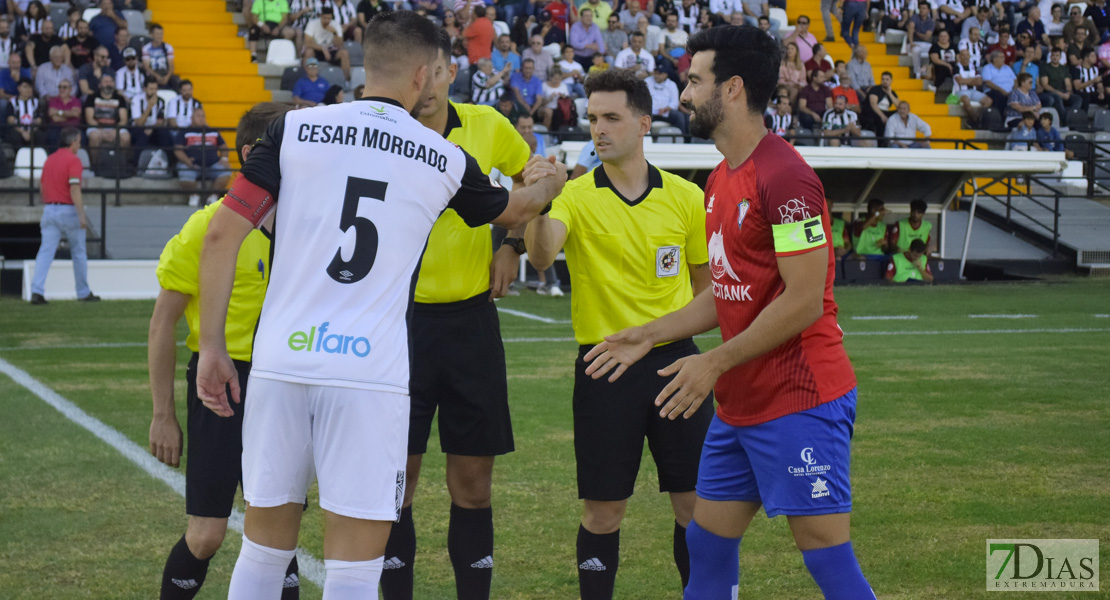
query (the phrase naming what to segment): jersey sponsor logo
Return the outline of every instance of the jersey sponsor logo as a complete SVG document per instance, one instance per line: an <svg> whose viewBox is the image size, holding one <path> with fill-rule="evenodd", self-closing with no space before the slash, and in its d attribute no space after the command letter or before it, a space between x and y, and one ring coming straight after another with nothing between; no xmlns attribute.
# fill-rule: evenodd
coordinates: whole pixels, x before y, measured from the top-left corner
<svg viewBox="0 0 1110 600"><path fill-rule="evenodd" d="M799 456L803 464L800 466L788 466L787 469L790 474L796 477L814 476L827 475L831 470L831 465L827 464L822 465L816 464L820 461L814 456L814 447L805 447L800 451Z"/></svg>
<svg viewBox="0 0 1110 600"><path fill-rule="evenodd" d="M813 447L806 447L801 451L800 456L803 462L808 465L816 464L816 459L813 458Z"/></svg>
<svg viewBox="0 0 1110 600"><path fill-rule="evenodd" d="M374 112L368 113L359 111L361 115L370 116L386 120L391 123L397 123L397 121L388 116L384 105L371 105L368 107Z"/></svg>
<svg viewBox="0 0 1110 600"><path fill-rule="evenodd" d="M793 223L812 218L804 202L804 195L798 199L791 199L779 208L780 215L782 223Z"/></svg>
<svg viewBox="0 0 1110 600"><path fill-rule="evenodd" d="M706 210L707 213L711 213L713 209L713 206L715 202L715 195L711 195L708 202Z"/></svg>
<svg viewBox="0 0 1110 600"><path fill-rule="evenodd" d="M668 277L677 276L680 271L680 265L679 260L681 251L679 246L665 246L657 249L656 267L657 273L657 277Z"/></svg>
<svg viewBox="0 0 1110 600"><path fill-rule="evenodd" d="M814 499L825 497L829 497L830 493L828 489L828 482L818 477L815 482L809 484L812 486L811 494L811 498Z"/></svg>
<svg viewBox="0 0 1110 600"><path fill-rule="evenodd" d="M394 154L423 163L443 173L447 167L447 157L436 150L375 128L343 125L315 124L303 123L298 128L297 138L299 142L326 144L338 144L350 146L360 146Z"/></svg>
<svg viewBox="0 0 1110 600"><path fill-rule="evenodd" d="M712 274L715 279L723 279L726 274L733 278L736 282L742 281L735 272L729 262L726 251L722 232L724 227L711 234L708 244L708 252L710 265Z"/></svg>
<svg viewBox="0 0 1110 600"><path fill-rule="evenodd" d="M751 294L751 285L733 285L721 284L714 281L712 284L713 293L715 298L731 301L753 301Z"/></svg>
<svg viewBox="0 0 1110 600"><path fill-rule="evenodd" d="M814 219L804 223L803 225L806 238L809 244L814 244L824 242L824 236L820 219Z"/></svg>
<svg viewBox="0 0 1110 600"><path fill-rule="evenodd" d="M288 337L288 346L292 351L319 352L331 354L353 354L361 358L369 355L371 347L368 339L364 337L357 337L340 334L327 334L330 322L325 321L318 328L314 326L305 331L295 331Z"/></svg>

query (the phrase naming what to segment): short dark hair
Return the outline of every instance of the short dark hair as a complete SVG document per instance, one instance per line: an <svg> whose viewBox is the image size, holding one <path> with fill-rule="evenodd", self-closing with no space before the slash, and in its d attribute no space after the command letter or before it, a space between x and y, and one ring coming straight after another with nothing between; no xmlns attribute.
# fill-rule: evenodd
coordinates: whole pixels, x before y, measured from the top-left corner
<svg viewBox="0 0 1110 600"><path fill-rule="evenodd" d="M585 85L586 98L589 98L594 92L625 92L629 108L638 116L652 115L652 99L646 83L630 71L622 69L609 69L593 75L586 80Z"/></svg>
<svg viewBox="0 0 1110 600"><path fill-rule="evenodd" d="M880 77L889 76L893 79L893 74L889 71L883 71Z"/></svg>
<svg viewBox="0 0 1110 600"><path fill-rule="evenodd" d="M645 37L643 33L637 30L638 31L634 31L629 34L629 38L636 37L641 37L641 38Z"/></svg>
<svg viewBox="0 0 1110 600"><path fill-rule="evenodd" d="M486 6L483 4L479 4L472 9L472 13L474 17L479 18L485 17L487 13Z"/></svg>
<svg viewBox="0 0 1110 600"><path fill-rule="evenodd" d="M147 86L153 83L154 84L158 85L158 80L154 77L149 76L145 78L143 87L145 88Z"/></svg>
<svg viewBox="0 0 1110 600"><path fill-rule="evenodd" d="M739 77L743 80L749 111L755 113L763 113L778 82L782 53L779 43L758 28L747 26L720 26L704 30L690 36L687 47L692 57L701 51L715 51L712 70L716 84L719 85L733 77Z"/></svg>
<svg viewBox="0 0 1110 600"><path fill-rule="evenodd" d="M922 199L915 199L910 202L910 208L911 212L921 212L923 213L927 211L927 203Z"/></svg>
<svg viewBox="0 0 1110 600"><path fill-rule="evenodd" d="M187 79L181 79L179 83L178 88L180 91L180 88L186 85L193 86L193 82L191 80Z"/></svg>
<svg viewBox="0 0 1110 600"><path fill-rule="evenodd" d="M924 240L920 239L914 239L910 244L909 251L917 253L924 253L926 250L926 244Z"/></svg>
<svg viewBox="0 0 1110 600"><path fill-rule="evenodd" d="M1096 54L1096 50L1092 47L1088 47L1081 51L1080 56L1080 60L1086 59L1089 55Z"/></svg>
<svg viewBox="0 0 1110 600"><path fill-rule="evenodd" d="M69 147L75 140L79 140L81 136L81 132L76 128L68 127L63 129L60 134L59 141L61 147Z"/></svg>
<svg viewBox="0 0 1110 600"><path fill-rule="evenodd" d="M427 64L432 62L441 47L440 29L427 18L412 11L390 11L380 13L374 17L368 25L363 37L364 62L367 66L367 70L391 74L400 65L408 63L415 59Z"/></svg>
<svg viewBox="0 0 1110 600"><path fill-rule="evenodd" d="M876 210L882 209L885 205L884 201L878 198L872 198L868 203L868 213L872 213Z"/></svg>
<svg viewBox="0 0 1110 600"><path fill-rule="evenodd" d="M1039 114L1039 120L1049 120L1050 125L1054 123L1054 119L1053 114L1046 111Z"/></svg>
<svg viewBox="0 0 1110 600"><path fill-rule="evenodd" d="M149 31L152 32L156 30L164 30L164 28L158 23L152 23L149 28Z"/></svg>
<svg viewBox="0 0 1110 600"><path fill-rule="evenodd" d="M579 11L580 16L588 12L592 15L593 13L592 9L586 8L584 8Z"/></svg>
<svg viewBox="0 0 1110 600"><path fill-rule="evenodd" d="M235 145L241 164L244 160L241 147L256 144L262 138L270 124L277 119L282 117L294 107L290 104L271 102L262 102L255 105L245 112L239 120L236 131Z"/></svg>
<svg viewBox="0 0 1110 600"><path fill-rule="evenodd" d="M1025 81L1033 80L1032 74L1025 72L1027 73L1021 73L1017 76L1016 80L1016 84L1019 86Z"/></svg>

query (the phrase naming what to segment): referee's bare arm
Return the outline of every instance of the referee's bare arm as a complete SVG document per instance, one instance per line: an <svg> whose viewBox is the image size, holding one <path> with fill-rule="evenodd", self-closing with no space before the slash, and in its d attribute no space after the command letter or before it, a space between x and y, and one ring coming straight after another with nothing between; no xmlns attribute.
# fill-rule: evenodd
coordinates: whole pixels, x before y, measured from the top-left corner
<svg viewBox="0 0 1110 600"><path fill-rule="evenodd" d="M192 297L180 292L163 288L157 298L148 331L148 366L153 408L153 413L149 436L149 452L161 462L172 467L178 467L182 448L182 431L176 416L174 392L174 376L176 365L176 349L175 328Z"/></svg>
<svg viewBox="0 0 1110 600"><path fill-rule="evenodd" d="M510 193L508 203L504 211L491 223L511 230L525 225L539 214L561 191L567 179L566 166L558 162L553 162L535 155L525 167L523 174L525 185L515 189Z"/></svg>
<svg viewBox="0 0 1110 600"><path fill-rule="evenodd" d="M205 238L199 268L200 328L197 386L198 395L207 407L218 415L227 417L233 414L224 387L229 385L232 399L238 403L240 395L237 373L226 347L225 330L228 306L234 282L236 260L242 243L254 227L250 221L225 205L221 205L211 220Z"/></svg>
<svg viewBox="0 0 1110 600"><path fill-rule="evenodd" d="M529 261L536 270L542 272L553 264L559 251L565 244L568 234L567 227L563 222L545 215L541 215L529 223L524 237Z"/></svg>

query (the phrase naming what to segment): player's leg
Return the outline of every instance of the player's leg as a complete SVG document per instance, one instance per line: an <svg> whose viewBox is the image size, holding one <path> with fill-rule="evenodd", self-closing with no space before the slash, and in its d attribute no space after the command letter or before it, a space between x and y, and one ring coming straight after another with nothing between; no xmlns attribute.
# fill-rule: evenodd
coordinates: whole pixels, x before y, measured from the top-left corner
<svg viewBox="0 0 1110 600"><path fill-rule="evenodd" d="M326 575L323 593L325 600L352 600L376 597L384 560L383 555L393 521L374 520L355 518L325 510L324 560Z"/></svg>
<svg viewBox="0 0 1110 600"><path fill-rule="evenodd" d="M412 504L422 464L423 451L417 454L411 454L407 457L404 496L400 516L389 532L388 540L384 550L383 572L381 578L382 597L386 600L413 600L413 578L416 549L416 536L412 510ZM410 452L412 440L412 430L410 424ZM423 439L426 446L427 430ZM428 423L430 427L430 417Z"/></svg>
<svg viewBox="0 0 1110 600"><path fill-rule="evenodd" d="M494 456L469 456L446 454L446 481L451 500L448 534L448 551L455 575L457 596L461 600L480 600L489 598L492 578L494 543L494 528L491 501L491 487ZM441 423L445 413L441 412Z"/></svg>

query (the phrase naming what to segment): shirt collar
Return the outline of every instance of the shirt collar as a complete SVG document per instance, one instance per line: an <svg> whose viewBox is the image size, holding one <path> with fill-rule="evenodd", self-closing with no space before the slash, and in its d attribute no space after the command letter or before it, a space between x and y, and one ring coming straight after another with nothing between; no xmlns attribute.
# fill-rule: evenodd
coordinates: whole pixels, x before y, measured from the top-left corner
<svg viewBox="0 0 1110 600"><path fill-rule="evenodd" d="M448 114L447 121L443 135L446 139L454 129L462 126L461 120L455 107L453 102L448 102Z"/></svg>
<svg viewBox="0 0 1110 600"><path fill-rule="evenodd" d="M392 98L384 97L378 97L366 97L356 100L359 101L368 101L379 102L392 105L404 109L403 105L397 100Z"/></svg>
<svg viewBox="0 0 1110 600"><path fill-rule="evenodd" d="M641 196L633 200L627 199L616 189L607 175L604 168L604 164L597 167L594 171L595 187L600 188L608 188L623 202L629 206L636 206L648 197L654 188L662 189L663 185L662 177L660 171L648 162L648 186Z"/></svg>

